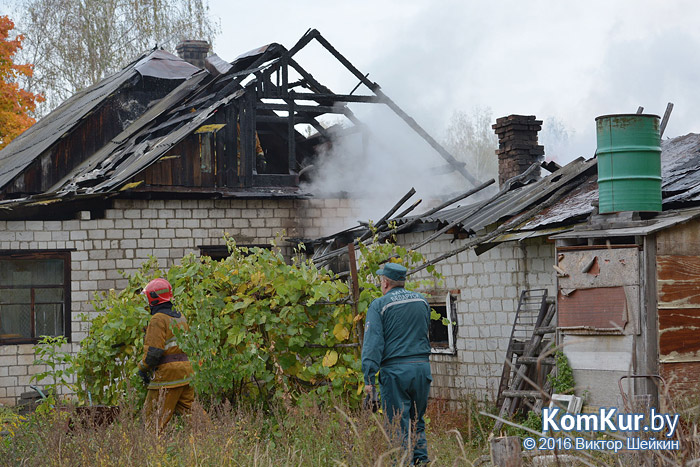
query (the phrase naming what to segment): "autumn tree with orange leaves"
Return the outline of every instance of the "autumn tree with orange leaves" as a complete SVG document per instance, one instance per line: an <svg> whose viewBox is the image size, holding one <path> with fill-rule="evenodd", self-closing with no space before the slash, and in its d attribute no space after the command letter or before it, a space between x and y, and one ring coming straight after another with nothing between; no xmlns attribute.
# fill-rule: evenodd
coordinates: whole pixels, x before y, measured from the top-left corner
<svg viewBox="0 0 700 467"><path fill-rule="evenodd" d="M16 81L19 76L30 77L33 72L32 65L27 64L21 65L13 63L13 57L22 46L21 44L24 37L20 34L13 39L9 39L9 32L14 28L14 24L8 16L0 16L0 150L11 141L34 123L36 121L29 114L35 110L37 102L44 100L41 95L32 93L20 88Z"/></svg>

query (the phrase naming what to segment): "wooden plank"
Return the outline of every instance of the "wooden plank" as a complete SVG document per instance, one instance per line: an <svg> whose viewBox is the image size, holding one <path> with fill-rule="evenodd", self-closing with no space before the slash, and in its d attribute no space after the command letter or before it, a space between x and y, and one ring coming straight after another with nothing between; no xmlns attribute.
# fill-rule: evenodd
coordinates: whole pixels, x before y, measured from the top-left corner
<svg viewBox="0 0 700 467"><path fill-rule="evenodd" d="M636 363L639 374L659 374L658 361L658 326L653 325L658 322L657 296L657 258L656 239L655 235L644 236L642 257L644 278L642 282L642 288L640 296L640 323L646 323L640 327L641 337L635 341ZM651 394L651 405L659 407L659 392L655 380L648 378L635 378L635 390L637 394Z"/></svg>
<svg viewBox="0 0 700 467"><path fill-rule="evenodd" d="M661 362L684 361L700 361L700 333L697 331L700 326L700 307L696 308L672 309L659 309L658 320L659 318L659 358Z"/></svg>
<svg viewBox="0 0 700 467"><path fill-rule="evenodd" d="M201 156L200 152L201 146L200 135L191 134L186 140L187 142L187 154L186 159L188 167L191 171L191 179L184 184L187 186L202 186L202 179Z"/></svg>
<svg viewBox="0 0 700 467"><path fill-rule="evenodd" d="M595 250L557 252L557 266L569 276L559 278L559 289L575 289L620 286L634 286L639 285L639 250L635 248L611 249L603 248ZM582 271L594 257L597 257L597 263L599 270L598 274Z"/></svg>
<svg viewBox="0 0 700 467"><path fill-rule="evenodd" d="M560 290L558 300L559 309L558 318L558 324L559 328L576 327L589 327L595 329L624 329L628 322L627 311L627 297L623 287L600 287L588 289L578 289L565 296Z"/></svg>
<svg viewBox="0 0 700 467"><path fill-rule="evenodd" d="M657 257L658 298L659 308L666 308L671 309L700 307L700 257L696 256L665 255Z"/></svg>
<svg viewBox="0 0 700 467"><path fill-rule="evenodd" d="M657 257L658 269L658 279L661 281L700 281L700 256L672 255L660 255Z"/></svg>
<svg viewBox="0 0 700 467"><path fill-rule="evenodd" d="M663 137L664 132L668 122L670 118L671 113L673 109L674 105L673 103L669 102L665 111L664 115L660 124L660 137Z"/></svg>
<svg viewBox="0 0 700 467"><path fill-rule="evenodd" d="M492 438L490 441L490 452L492 465L506 467L518 467L522 466L521 446L521 441L519 437L512 436L508 437L502 437Z"/></svg>
<svg viewBox="0 0 700 467"><path fill-rule="evenodd" d="M657 233L657 249L658 255L683 255L700 256L700 223L700 219L696 219L683 224L677 225L672 228L661 231Z"/></svg>
<svg viewBox="0 0 700 467"><path fill-rule="evenodd" d="M700 283L693 281L676 281L672 282L668 281L659 281L659 308L669 308L673 309L682 308L694 308L700 306L700 289L697 289Z"/></svg>
<svg viewBox="0 0 700 467"><path fill-rule="evenodd" d="M317 33L315 37L320 43L353 74L370 89L392 110L434 149L449 163L454 166L457 171L474 186L478 186L481 182L476 179L468 172L464 166L460 165L452 155L430 135L411 117L407 114L383 92L377 84L370 81L327 41L324 37Z"/></svg>
<svg viewBox="0 0 700 467"><path fill-rule="evenodd" d="M664 363L660 364L660 374L665 380L668 386L669 395L672 397L679 396L685 396L697 393L698 381L700 381L700 362L685 362L681 363ZM662 391L667 388L661 388Z"/></svg>

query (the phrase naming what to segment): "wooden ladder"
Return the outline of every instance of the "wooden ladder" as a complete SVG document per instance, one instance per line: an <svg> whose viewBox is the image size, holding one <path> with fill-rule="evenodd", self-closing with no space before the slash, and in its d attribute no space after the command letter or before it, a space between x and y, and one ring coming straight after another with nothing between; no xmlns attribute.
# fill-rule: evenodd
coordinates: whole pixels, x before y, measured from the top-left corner
<svg viewBox="0 0 700 467"><path fill-rule="evenodd" d="M543 391L532 387L526 379L535 380L540 365L551 369L555 364L555 359L551 357L540 357L547 349L548 345L543 345L544 336L555 333L556 326L550 326L556 313L556 306L553 298L548 297L545 289L522 291L502 374L497 405L501 405L500 418L506 419L512 416L518 408L523 398L534 399L540 407L543 402ZM538 303L537 318L533 321L526 316L532 313L532 303ZM496 421L493 432L498 432L504 424L500 421ZM523 334L525 328L528 335L527 339L521 340L517 338Z"/></svg>

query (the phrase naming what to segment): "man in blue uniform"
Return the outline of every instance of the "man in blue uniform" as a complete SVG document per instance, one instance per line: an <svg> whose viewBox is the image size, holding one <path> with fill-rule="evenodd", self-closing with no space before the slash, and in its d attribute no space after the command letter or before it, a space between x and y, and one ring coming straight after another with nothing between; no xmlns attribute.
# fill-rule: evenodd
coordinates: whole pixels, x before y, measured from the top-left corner
<svg viewBox="0 0 700 467"><path fill-rule="evenodd" d="M376 272L380 279L381 290L384 295L372 302L367 312L362 353L362 367L365 383L365 393L370 394L374 389L376 374L381 369L379 375L382 405L390 423L396 415L400 418L401 435L406 446L412 423L415 423L415 447L413 453L413 464L428 463L427 446L423 416L427 405L430 384L432 380L429 361L430 349L429 335L430 319L430 306L421 294L404 289L407 270L404 266L394 263L388 263Z"/></svg>

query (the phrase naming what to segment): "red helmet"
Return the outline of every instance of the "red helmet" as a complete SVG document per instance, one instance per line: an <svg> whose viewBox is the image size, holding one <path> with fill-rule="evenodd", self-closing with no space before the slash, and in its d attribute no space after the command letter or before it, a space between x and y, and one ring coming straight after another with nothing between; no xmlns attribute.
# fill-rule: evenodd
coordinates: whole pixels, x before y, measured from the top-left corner
<svg viewBox="0 0 700 467"><path fill-rule="evenodd" d="M149 282L143 290L142 292L147 298L150 306L154 306L166 302L171 301L173 297L172 285L166 280L162 278L158 278Z"/></svg>

